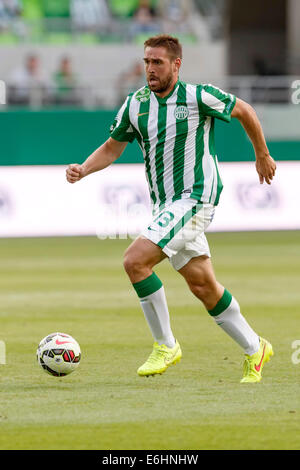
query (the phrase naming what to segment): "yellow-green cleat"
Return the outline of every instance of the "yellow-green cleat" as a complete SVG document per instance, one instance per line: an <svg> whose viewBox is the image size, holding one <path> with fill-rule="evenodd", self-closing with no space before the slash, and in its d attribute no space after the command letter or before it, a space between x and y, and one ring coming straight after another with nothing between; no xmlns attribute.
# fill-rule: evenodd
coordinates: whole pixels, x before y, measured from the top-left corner
<svg viewBox="0 0 300 470"><path fill-rule="evenodd" d="M148 376L158 374L162 374L170 365L175 364L180 361L182 356L182 352L179 344L176 339L176 343L174 347L170 348L164 345L159 345L156 341L153 346L153 350L146 362L137 370L138 376Z"/></svg>
<svg viewBox="0 0 300 470"><path fill-rule="evenodd" d="M253 383L260 382L262 375L261 376L262 369L265 363L269 361L274 354L272 346L266 339L260 338L260 347L257 353L250 356L246 354L244 363L243 376L241 383Z"/></svg>

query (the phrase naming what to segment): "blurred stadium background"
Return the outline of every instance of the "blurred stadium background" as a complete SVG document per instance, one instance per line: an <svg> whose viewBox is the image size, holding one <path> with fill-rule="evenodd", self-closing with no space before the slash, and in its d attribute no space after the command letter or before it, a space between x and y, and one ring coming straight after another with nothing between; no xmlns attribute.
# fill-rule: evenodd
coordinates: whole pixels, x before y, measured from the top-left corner
<svg viewBox="0 0 300 470"><path fill-rule="evenodd" d="M254 105L262 122L271 155L279 162L277 178L271 188L260 187L253 169L253 150L239 123L217 123L217 149L223 172L225 188L218 217L210 230L300 229L299 202L300 198L297 181L300 155L300 98L298 77L300 73L300 3L296 0L240 2L233 0L0 0L0 100L1 151L0 158L0 236L53 235L91 235L105 231L99 216L99 206L127 201L127 207L137 203L149 204L141 166L142 157L137 144L129 145L113 169L70 190L61 179L61 165L82 161L109 136L109 128L117 109L130 91L137 89L145 83L142 60L142 43L149 36L163 31L177 35L184 45L184 59L180 78L191 83L209 82L234 93ZM131 179L125 182L122 171L127 171ZM36 197L41 178L43 191ZM120 166L128 163L139 165L134 168ZM77 215L77 226L72 222L74 215L73 209ZM235 218L230 216L232 206L236 212ZM87 203L91 207L88 215L85 210ZM145 221L141 220L138 232Z"/></svg>
<svg viewBox="0 0 300 470"><path fill-rule="evenodd" d="M299 332L300 150L300 0L0 0L0 331L6 347L6 366L1 369L0 448L146 449L299 448L299 396L295 365L291 361L291 344ZM237 364L238 349L211 324L206 313L167 262L156 269L165 284L175 330L179 332L186 356L181 364L154 382L141 382L135 372L152 342L136 298L122 269L122 254L130 242L125 234L137 234L149 219L149 202L141 156L137 144L130 145L114 165L71 186L65 180L65 165L82 161L109 136L109 128L125 95L145 84L142 59L144 39L159 32L171 33L182 39L184 55L180 79L194 83L210 82L253 104L263 125L270 152L279 166L272 186L259 185L252 146L238 122L216 123L216 144L225 189L213 224L208 235L219 279L237 296L249 321L275 343L275 356L259 389L241 389L238 385L242 364ZM54 331L63 331L75 337L82 346L83 360L78 373L57 382L36 369L34 351L41 338ZM107 235L125 240L104 240Z"/></svg>

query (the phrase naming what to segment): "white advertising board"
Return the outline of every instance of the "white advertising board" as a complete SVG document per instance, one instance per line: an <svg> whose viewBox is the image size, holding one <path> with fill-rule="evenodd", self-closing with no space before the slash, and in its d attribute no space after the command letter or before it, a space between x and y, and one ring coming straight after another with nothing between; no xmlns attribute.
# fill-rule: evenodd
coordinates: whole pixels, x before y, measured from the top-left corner
<svg viewBox="0 0 300 470"><path fill-rule="evenodd" d="M0 167L0 237L97 235L102 238L135 236L147 225L151 218L150 203L143 164L118 165L109 167L101 172L93 174L73 185L66 182L64 166L38 166ZM208 231L280 230L293 229L300 229L300 162L278 162L276 177L271 185L259 184L254 163L220 163L220 170L224 187L215 217Z"/></svg>

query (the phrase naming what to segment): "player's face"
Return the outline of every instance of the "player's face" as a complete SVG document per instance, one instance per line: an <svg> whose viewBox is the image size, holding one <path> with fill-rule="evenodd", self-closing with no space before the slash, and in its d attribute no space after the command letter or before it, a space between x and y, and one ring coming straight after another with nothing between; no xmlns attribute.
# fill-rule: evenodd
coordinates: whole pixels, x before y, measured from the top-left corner
<svg viewBox="0 0 300 470"><path fill-rule="evenodd" d="M175 84L178 78L179 69L181 62L180 58L174 59L172 61L165 47L146 47L145 50L144 58L146 77L150 90L159 94L167 93Z"/></svg>

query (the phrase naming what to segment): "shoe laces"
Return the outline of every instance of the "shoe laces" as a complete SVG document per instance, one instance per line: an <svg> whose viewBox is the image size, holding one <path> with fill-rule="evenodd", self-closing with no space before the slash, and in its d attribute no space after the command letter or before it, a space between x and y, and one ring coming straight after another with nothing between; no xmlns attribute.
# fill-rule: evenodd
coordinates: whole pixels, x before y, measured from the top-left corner
<svg viewBox="0 0 300 470"><path fill-rule="evenodd" d="M243 368L244 376L256 376L255 369L254 371L252 359L250 356L245 355L244 367Z"/></svg>
<svg viewBox="0 0 300 470"><path fill-rule="evenodd" d="M244 376L250 375L251 371L251 362L250 357L247 357L246 355L243 368Z"/></svg>
<svg viewBox="0 0 300 470"><path fill-rule="evenodd" d="M149 363L154 364L158 361L165 356L166 351L162 348L158 347L156 348L154 348L147 361Z"/></svg>

